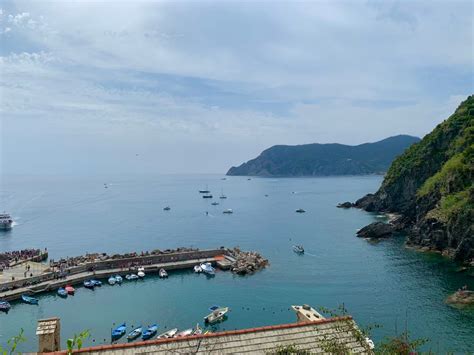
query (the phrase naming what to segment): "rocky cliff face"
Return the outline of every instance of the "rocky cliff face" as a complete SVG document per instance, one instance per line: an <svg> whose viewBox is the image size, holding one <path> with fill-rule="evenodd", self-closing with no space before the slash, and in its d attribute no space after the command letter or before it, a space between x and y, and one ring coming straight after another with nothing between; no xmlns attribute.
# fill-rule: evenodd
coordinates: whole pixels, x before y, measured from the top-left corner
<svg viewBox="0 0 474 355"><path fill-rule="evenodd" d="M395 228L407 231L409 235L407 243L427 249L439 251L460 261L474 261L474 189L473 185L474 167L474 96L471 95L460 105L453 115L439 125L419 142L413 145L392 163L380 188L375 194L369 194L355 202L355 206L370 211L393 212L403 215L395 223Z"/></svg>

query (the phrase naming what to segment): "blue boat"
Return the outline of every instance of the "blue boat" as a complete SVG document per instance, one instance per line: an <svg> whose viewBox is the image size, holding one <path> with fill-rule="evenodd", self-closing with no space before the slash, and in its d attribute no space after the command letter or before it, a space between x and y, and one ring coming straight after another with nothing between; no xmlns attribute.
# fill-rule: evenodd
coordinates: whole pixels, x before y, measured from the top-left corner
<svg viewBox="0 0 474 355"><path fill-rule="evenodd" d="M95 285L92 281L88 280L87 280L83 282L84 287L91 289L94 289Z"/></svg>
<svg viewBox="0 0 474 355"><path fill-rule="evenodd" d="M142 338L143 340L147 340L151 338L155 335L157 334L158 326L159 325L155 324L151 326L147 328L147 330L143 332Z"/></svg>
<svg viewBox="0 0 474 355"><path fill-rule="evenodd" d="M93 286L98 286L98 287L102 286L102 282L98 280L93 279L89 281L91 282L95 285Z"/></svg>
<svg viewBox="0 0 474 355"><path fill-rule="evenodd" d="M143 329L141 325L131 331L127 336L127 340L130 341L131 341L137 338L141 335L142 335Z"/></svg>
<svg viewBox="0 0 474 355"><path fill-rule="evenodd" d="M120 339L126 332L126 323L124 323L112 330L111 335L113 341L116 340Z"/></svg>
<svg viewBox="0 0 474 355"><path fill-rule="evenodd" d="M0 311L7 312L10 310L11 306L9 302L5 301L0 301Z"/></svg>
<svg viewBox="0 0 474 355"><path fill-rule="evenodd" d="M66 298L68 295L67 290L66 292L65 288L61 288L63 287L59 288L57 291L57 294L61 297Z"/></svg>
<svg viewBox="0 0 474 355"><path fill-rule="evenodd" d="M21 297L22 301L28 304L37 305L39 302L40 301L36 298L25 295L22 295Z"/></svg>

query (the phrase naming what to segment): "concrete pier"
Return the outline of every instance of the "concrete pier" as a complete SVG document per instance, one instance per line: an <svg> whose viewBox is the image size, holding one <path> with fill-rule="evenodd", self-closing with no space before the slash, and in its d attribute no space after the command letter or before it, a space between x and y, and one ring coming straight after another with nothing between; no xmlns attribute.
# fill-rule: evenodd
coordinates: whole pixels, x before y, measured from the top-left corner
<svg viewBox="0 0 474 355"><path fill-rule="evenodd" d="M75 285L82 284L85 280L93 278L98 279L106 279L113 275L119 275L123 276L135 272L123 266L130 262L135 265L144 266L146 274L158 273L160 269L171 270L188 269L205 262L211 262L214 266L219 261L223 260L226 250L224 249L215 249L211 250L190 251L164 254L163 255L141 256L125 259L115 259L88 263L68 269L68 276L61 278L54 278L55 274L51 272L38 276L17 281L13 289L5 290L6 285L14 286L12 282L0 283L0 289L4 289L0 293L0 299L8 301L16 300L20 298L22 294L33 295L40 293L53 291L66 285ZM32 279L37 279L39 282L32 283ZM20 284L25 281L27 284Z"/></svg>

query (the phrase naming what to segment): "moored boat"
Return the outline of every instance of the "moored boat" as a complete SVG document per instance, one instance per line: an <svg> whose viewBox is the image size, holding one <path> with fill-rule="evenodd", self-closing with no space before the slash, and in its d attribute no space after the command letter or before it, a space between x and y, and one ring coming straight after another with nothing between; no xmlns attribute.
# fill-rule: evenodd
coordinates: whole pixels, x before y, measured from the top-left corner
<svg viewBox="0 0 474 355"><path fill-rule="evenodd" d="M228 313L229 309L228 307L221 307L223 308L218 308L214 310L208 315L204 318L205 323L212 324L225 320L226 314Z"/></svg>
<svg viewBox="0 0 474 355"><path fill-rule="evenodd" d="M22 295L21 298L23 302L29 304L33 305L37 305L39 302L40 301L36 298L25 295Z"/></svg>
<svg viewBox="0 0 474 355"><path fill-rule="evenodd" d="M200 265L195 265L194 268L194 272L197 273L202 273L203 271Z"/></svg>
<svg viewBox="0 0 474 355"><path fill-rule="evenodd" d="M117 281L115 277L116 276L113 276L109 277L108 281L109 285L115 285Z"/></svg>
<svg viewBox="0 0 474 355"><path fill-rule="evenodd" d="M142 335L143 329L141 325L131 331L127 336L127 340L130 341L134 340L140 336Z"/></svg>
<svg viewBox="0 0 474 355"><path fill-rule="evenodd" d="M206 199L212 199L213 197L213 195L211 194L208 194L201 196Z"/></svg>
<svg viewBox="0 0 474 355"><path fill-rule="evenodd" d="M87 280L83 282L83 286L86 288L90 289L94 289L95 285L91 280Z"/></svg>
<svg viewBox="0 0 474 355"><path fill-rule="evenodd" d="M61 287L61 289L60 287L57 291L58 296L65 298L68 296L68 291L67 293L66 289Z"/></svg>
<svg viewBox="0 0 474 355"><path fill-rule="evenodd" d="M231 209L227 209L222 212L225 214L232 214L233 212L233 210Z"/></svg>
<svg viewBox="0 0 474 355"><path fill-rule="evenodd" d="M7 312L10 310L11 306L9 302L5 301L0 301L0 311Z"/></svg>
<svg viewBox="0 0 474 355"><path fill-rule="evenodd" d="M144 278L145 276L145 275L144 271L140 271L142 270L138 271L137 276L140 278Z"/></svg>
<svg viewBox="0 0 474 355"><path fill-rule="evenodd" d="M167 206L162 209L165 211L170 211L171 210L170 206Z"/></svg>
<svg viewBox="0 0 474 355"><path fill-rule="evenodd" d="M123 280L122 276L118 275L115 275L115 277L116 283L120 284L124 281Z"/></svg>
<svg viewBox="0 0 474 355"><path fill-rule="evenodd" d="M93 283L94 287L95 286L101 287L102 286L102 282L98 280L92 279L91 278L90 282Z"/></svg>
<svg viewBox="0 0 474 355"><path fill-rule="evenodd" d="M120 339L126 332L126 323L124 323L113 329L111 333L111 337L113 341Z"/></svg>
<svg viewBox="0 0 474 355"><path fill-rule="evenodd" d="M195 328L192 333L192 335L201 335L203 333L203 329L199 326L199 323L197 323Z"/></svg>
<svg viewBox="0 0 474 355"><path fill-rule="evenodd" d="M219 204L219 203L215 201L210 204L214 206L220 205Z"/></svg>
<svg viewBox="0 0 474 355"><path fill-rule="evenodd" d="M125 276L126 279L130 281L133 280L138 280L139 278L140 277L135 274L129 274Z"/></svg>
<svg viewBox="0 0 474 355"><path fill-rule="evenodd" d="M70 285L66 285L65 289L68 294L70 295L74 295L75 291L75 288Z"/></svg>
<svg viewBox="0 0 474 355"><path fill-rule="evenodd" d="M185 337L191 335L193 333L193 329L192 328L188 328L190 329L187 329L177 333L175 336L176 338L181 337Z"/></svg>
<svg viewBox="0 0 474 355"><path fill-rule="evenodd" d="M153 325L147 328L148 329L144 331L142 335L142 339L145 340L152 338L157 333L158 325L156 324Z"/></svg>
<svg viewBox="0 0 474 355"><path fill-rule="evenodd" d="M200 266L203 272L209 275L214 275L215 273L215 268L210 264L212 263L208 262L200 265Z"/></svg>
<svg viewBox="0 0 474 355"><path fill-rule="evenodd" d="M173 328L175 329L172 329L159 335L157 338L158 339L165 339L174 337L177 333L178 332L178 328Z"/></svg>
<svg viewBox="0 0 474 355"><path fill-rule="evenodd" d="M161 268L159 271L159 277L162 278L167 278L168 276L168 274L165 269Z"/></svg>

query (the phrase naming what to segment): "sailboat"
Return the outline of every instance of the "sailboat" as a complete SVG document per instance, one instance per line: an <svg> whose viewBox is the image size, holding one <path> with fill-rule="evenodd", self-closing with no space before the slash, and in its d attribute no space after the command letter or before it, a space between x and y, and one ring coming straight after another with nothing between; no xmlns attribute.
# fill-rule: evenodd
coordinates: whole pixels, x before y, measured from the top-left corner
<svg viewBox="0 0 474 355"><path fill-rule="evenodd" d="M206 189L202 190L199 190L199 193L207 194L210 193L209 188L208 190L208 185L206 185Z"/></svg>
<svg viewBox="0 0 474 355"><path fill-rule="evenodd" d="M223 193L223 189L221 189L221 194L219 198L221 199L225 199L228 197Z"/></svg>

